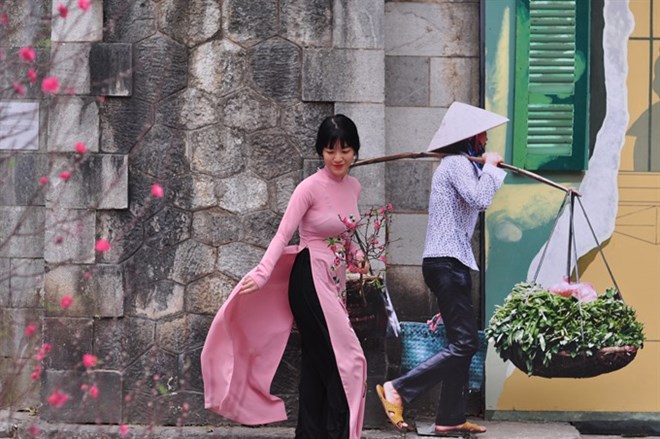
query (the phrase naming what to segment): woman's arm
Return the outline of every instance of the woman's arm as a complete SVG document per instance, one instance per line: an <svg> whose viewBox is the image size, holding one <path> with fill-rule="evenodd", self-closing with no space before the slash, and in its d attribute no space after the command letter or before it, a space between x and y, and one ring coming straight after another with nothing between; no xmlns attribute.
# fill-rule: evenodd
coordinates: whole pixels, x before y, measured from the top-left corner
<svg viewBox="0 0 660 439"><path fill-rule="evenodd" d="M448 171L452 185L467 204L476 209L481 211L485 210L489 207L496 192L502 184L506 176L506 172L496 167L496 158L491 153L487 153L483 156L491 155L490 157L484 157L486 162L481 173L476 179L474 165L464 157L458 157L454 159L448 165Z"/></svg>

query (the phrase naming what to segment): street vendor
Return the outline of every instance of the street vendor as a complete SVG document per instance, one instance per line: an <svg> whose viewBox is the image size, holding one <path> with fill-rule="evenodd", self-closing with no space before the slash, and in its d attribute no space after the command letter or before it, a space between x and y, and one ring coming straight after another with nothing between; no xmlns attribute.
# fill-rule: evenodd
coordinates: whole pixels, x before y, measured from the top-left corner
<svg viewBox="0 0 660 439"><path fill-rule="evenodd" d="M478 270L471 246L471 240L479 213L488 208L507 173L497 166L503 161L499 154L485 151L488 130L508 122L507 118L468 104L454 102L449 108L427 151L447 153L434 173L429 203L429 216L422 267L425 283L435 297L447 334L448 346L401 377L377 386L378 393L388 418L400 431L408 428L403 416L403 407L440 382L441 388L435 421L435 430L439 433L452 433L456 432L483 433L487 428L466 421L465 415L469 366L472 358L478 347L478 330L471 298L471 270ZM483 163L474 163L467 157L480 157Z"/></svg>

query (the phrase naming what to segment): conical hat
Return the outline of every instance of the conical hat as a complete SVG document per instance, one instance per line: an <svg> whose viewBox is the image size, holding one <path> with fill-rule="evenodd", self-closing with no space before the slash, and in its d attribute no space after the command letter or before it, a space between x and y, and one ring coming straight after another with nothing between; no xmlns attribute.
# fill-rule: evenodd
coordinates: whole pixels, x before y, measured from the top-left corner
<svg viewBox="0 0 660 439"><path fill-rule="evenodd" d="M508 122L509 119L498 114L467 104L455 101L450 106L442 120L439 128L431 141L427 151L433 151L453 144L461 140L466 139Z"/></svg>

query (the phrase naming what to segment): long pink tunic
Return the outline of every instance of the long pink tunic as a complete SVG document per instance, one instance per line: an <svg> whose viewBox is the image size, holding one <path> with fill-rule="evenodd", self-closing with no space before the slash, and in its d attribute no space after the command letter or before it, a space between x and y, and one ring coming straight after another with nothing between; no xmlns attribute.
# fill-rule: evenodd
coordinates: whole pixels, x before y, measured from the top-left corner
<svg viewBox="0 0 660 439"><path fill-rule="evenodd" d="M324 168L301 182L293 193L279 227L259 265L248 274L261 288L253 294L239 295L237 286L218 312L210 328L201 356L201 364L204 383L205 407L227 418L248 425L270 423L287 419L284 403L281 399L270 394L270 387L291 331L293 319L288 300L288 286L289 276L296 254L305 247L309 248L313 279L328 328L341 380L345 391L350 413L350 439L359 439L362 429L366 388L366 360L340 296L345 287L345 265L334 271L339 277L339 284L334 280L331 268L336 262L336 255L328 246L326 239L341 234L347 229L340 219L352 215L359 219L357 204L360 192L359 181L349 175L339 180ZM286 246L297 228L299 232L300 245Z"/></svg>

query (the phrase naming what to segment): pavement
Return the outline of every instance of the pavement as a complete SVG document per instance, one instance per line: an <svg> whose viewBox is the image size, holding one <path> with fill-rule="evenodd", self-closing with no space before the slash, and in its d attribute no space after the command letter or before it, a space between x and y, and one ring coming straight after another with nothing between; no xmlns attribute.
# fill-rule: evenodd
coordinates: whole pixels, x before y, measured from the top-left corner
<svg viewBox="0 0 660 439"><path fill-rule="evenodd" d="M0 412L0 439L25 439L34 437L28 432L29 426L35 426L40 430L39 438L50 439L137 439L145 438L164 439L184 438L191 439L289 439L294 437L294 429L290 427L261 426L257 427L235 426L175 427L128 426L128 431L124 436L120 436L119 425L86 425L59 423L47 423L25 413ZM488 432L471 437L481 439L609 439L637 437L645 437L651 439L660 439L660 436L627 435L623 436L583 435L571 424L554 422L545 423L533 422L488 421L480 419L471 420L487 427ZM404 437L392 428L368 429L363 431L362 439L400 439ZM405 435L405 439L427 439L435 436L420 435L412 431ZM420 430L430 426L432 422L426 423L419 421Z"/></svg>

